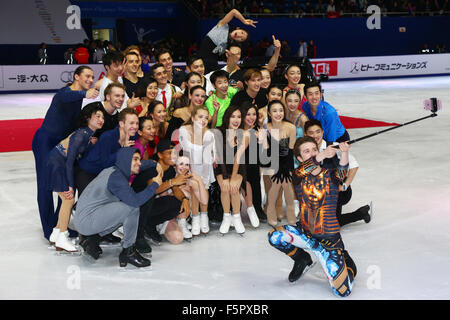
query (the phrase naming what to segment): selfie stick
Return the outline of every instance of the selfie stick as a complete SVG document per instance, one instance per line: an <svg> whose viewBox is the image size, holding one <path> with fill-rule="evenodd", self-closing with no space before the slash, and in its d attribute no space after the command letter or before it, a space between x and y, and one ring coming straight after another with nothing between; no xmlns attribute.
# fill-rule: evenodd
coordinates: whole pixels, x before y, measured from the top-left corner
<svg viewBox="0 0 450 320"><path fill-rule="evenodd" d="M441 101L436 98L431 98L431 99L424 101L424 108L432 112L432 114L428 116L418 119L402 124L393 127L380 131L355 139L346 142L349 144L364 140L369 138L380 134L386 132L417 122L428 118L436 117L437 115L437 111L441 109ZM337 146L336 144L335 148L339 148L338 144Z"/></svg>

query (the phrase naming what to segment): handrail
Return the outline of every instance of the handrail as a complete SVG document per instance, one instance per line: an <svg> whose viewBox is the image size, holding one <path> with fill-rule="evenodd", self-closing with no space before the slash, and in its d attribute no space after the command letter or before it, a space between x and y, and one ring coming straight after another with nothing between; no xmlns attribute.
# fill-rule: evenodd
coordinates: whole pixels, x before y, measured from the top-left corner
<svg viewBox="0 0 450 320"><path fill-rule="evenodd" d="M251 17L255 18L260 17L280 17L297 18L318 17L327 18L327 12L321 13L258 13L251 13L247 12L243 14L247 17ZM382 17L391 16L429 16L450 15L450 11L424 11L414 12L411 15L409 11L389 12L381 12ZM371 15L365 12L339 12L339 17L350 17L348 16L356 17L354 16L363 17L367 17ZM218 14L212 14L211 17L221 18L224 15Z"/></svg>

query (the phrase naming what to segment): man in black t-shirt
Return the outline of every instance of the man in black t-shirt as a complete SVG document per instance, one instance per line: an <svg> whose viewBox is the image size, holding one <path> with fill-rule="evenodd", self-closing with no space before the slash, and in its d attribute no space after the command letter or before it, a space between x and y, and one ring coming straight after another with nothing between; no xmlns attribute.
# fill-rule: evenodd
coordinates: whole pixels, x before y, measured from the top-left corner
<svg viewBox="0 0 450 320"><path fill-rule="evenodd" d="M147 253L151 252L151 248L146 241L144 236L145 232L157 246L163 240L156 227L164 222L169 221L181 215L185 215L190 213L190 206L189 201L178 187L185 184L190 175L182 175L176 176L176 172L174 167L173 150L175 144L168 139L161 139L157 146L157 154L158 162L164 171L162 180L163 182L158 188L155 196L145 203L140 209L140 216L136 242L136 249L141 253ZM151 184L151 179L157 175L156 168L152 168L136 176L132 184L132 188L137 192L141 191L149 184ZM183 236L180 229L180 239L183 240Z"/></svg>
<svg viewBox="0 0 450 320"><path fill-rule="evenodd" d="M123 83L125 86L128 97L131 98L136 91L139 86L143 81L144 77L138 77L137 74L139 67L139 57L136 52L128 52L125 57L126 61L124 65L126 74L123 79Z"/></svg>
<svg viewBox="0 0 450 320"><path fill-rule="evenodd" d="M247 101L251 103L256 105L258 109L265 107L268 103L267 94L267 90L261 87L262 73L257 69L248 69L244 74L243 78L245 86L245 89L238 92L232 99L230 105L234 105L241 106L243 102Z"/></svg>

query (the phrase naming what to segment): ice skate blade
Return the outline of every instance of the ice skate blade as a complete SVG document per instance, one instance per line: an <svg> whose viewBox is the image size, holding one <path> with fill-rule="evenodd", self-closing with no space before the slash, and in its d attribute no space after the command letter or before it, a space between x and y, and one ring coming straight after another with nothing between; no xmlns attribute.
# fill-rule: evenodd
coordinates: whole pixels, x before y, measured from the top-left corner
<svg viewBox="0 0 450 320"><path fill-rule="evenodd" d="M98 245L101 247L117 247L122 246L122 242L117 243L109 242L102 242Z"/></svg>
<svg viewBox="0 0 450 320"><path fill-rule="evenodd" d="M193 238L184 238L183 241L186 242L191 243L192 239Z"/></svg>
<svg viewBox="0 0 450 320"><path fill-rule="evenodd" d="M145 237L149 242L150 240L150 243L156 246L161 246L161 242L158 242L153 239L149 237L147 237L149 238Z"/></svg>
<svg viewBox="0 0 450 320"><path fill-rule="evenodd" d="M137 250L141 256L148 259L152 257L152 253L151 252L149 253L142 253Z"/></svg>
<svg viewBox="0 0 450 320"><path fill-rule="evenodd" d="M316 265L316 261L312 261L314 262L310 265L305 267L305 269L304 269L302 274L301 275L296 281L292 282L291 283L288 279L290 285L294 285L295 284L311 269Z"/></svg>
<svg viewBox="0 0 450 320"><path fill-rule="evenodd" d="M95 259L87 253L86 252L82 252L81 255L81 257L89 263L92 264L94 264L98 261Z"/></svg>
<svg viewBox="0 0 450 320"><path fill-rule="evenodd" d="M55 255L60 256L76 256L78 257L82 255L82 252L80 251L68 251L62 250L58 251L58 249L55 253Z"/></svg>
<svg viewBox="0 0 450 320"><path fill-rule="evenodd" d="M118 269L121 272L133 273L140 272L151 272L152 270L152 265L151 265L147 267L137 267L129 263L127 263L126 266L119 264Z"/></svg>

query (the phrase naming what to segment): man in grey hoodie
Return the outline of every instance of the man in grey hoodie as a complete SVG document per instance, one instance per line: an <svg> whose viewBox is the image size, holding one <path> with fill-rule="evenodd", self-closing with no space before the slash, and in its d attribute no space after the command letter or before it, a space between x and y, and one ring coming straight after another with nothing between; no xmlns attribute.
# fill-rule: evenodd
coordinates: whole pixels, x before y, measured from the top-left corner
<svg viewBox="0 0 450 320"><path fill-rule="evenodd" d="M162 183L162 168L153 160L141 161L140 151L129 146L118 150L115 165L105 169L89 184L79 198L74 216L74 223L78 232L88 238L81 244L85 251L95 259L99 258L99 247L100 237L113 232L123 224L124 235L122 245L123 249L119 256L120 267L125 267L129 262L137 267L145 267L151 264L150 260L142 257L135 249L134 245L138 227L140 207L155 195L156 190ZM130 177L153 167L157 169L158 175L153 178L153 183L147 186L143 191L136 193L130 186Z"/></svg>

